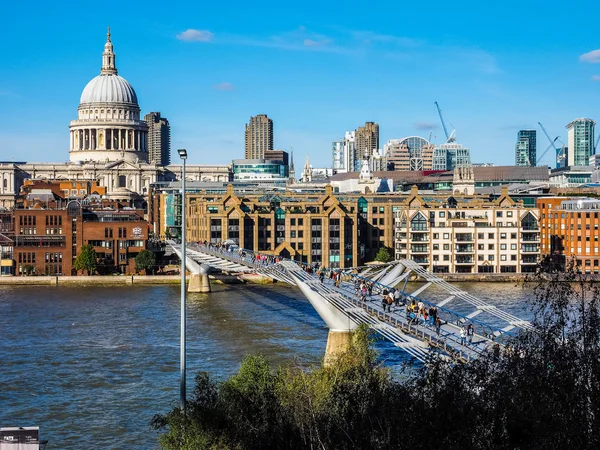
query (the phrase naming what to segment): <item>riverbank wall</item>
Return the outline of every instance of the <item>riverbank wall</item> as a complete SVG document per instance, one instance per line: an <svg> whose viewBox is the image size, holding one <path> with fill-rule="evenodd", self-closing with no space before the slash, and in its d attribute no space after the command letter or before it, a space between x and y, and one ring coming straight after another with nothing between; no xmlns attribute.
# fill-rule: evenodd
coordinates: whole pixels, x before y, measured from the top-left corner
<svg viewBox="0 0 600 450"><path fill-rule="evenodd" d="M125 276L24 276L0 277L0 286L36 285L53 286L96 285L116 286L129 285L146 285L177 284L181 284L181 275L127 275ZM238 276L216 274L210 276L211 281L220 284L237 284L241 283L260 284L267 284L266 277L259 276L243 276L243 278ZM189 275L187 280L189 283Z"/></svg>

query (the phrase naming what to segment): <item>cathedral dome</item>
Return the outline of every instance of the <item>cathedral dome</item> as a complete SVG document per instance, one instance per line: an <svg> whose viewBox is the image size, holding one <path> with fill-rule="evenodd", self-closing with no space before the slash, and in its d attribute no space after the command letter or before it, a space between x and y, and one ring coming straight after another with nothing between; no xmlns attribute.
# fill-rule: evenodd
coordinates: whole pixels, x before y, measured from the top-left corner
<svg viewBox="0 0 600 450"><path fill-rule="evenodd" d="M101 74L91 80L83 90L80 100L80 104L89 103L126 103L138 106L138 100L135 92L132 86L123 78L115 74Z"/></svg>

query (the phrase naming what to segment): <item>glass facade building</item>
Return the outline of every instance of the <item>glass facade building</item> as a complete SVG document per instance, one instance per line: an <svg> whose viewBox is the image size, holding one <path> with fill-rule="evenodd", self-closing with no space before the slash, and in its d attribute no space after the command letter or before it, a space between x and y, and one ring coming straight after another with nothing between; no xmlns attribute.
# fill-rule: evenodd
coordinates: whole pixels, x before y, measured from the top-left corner
<svg viewBox="0 0 600 450"><path fill-rule="evenodd" d="M520 166L537 166L536 134L536 130L520 130L517 135L517 140L515 150L515 165Z"/></svg>
<svg viewBox="0 0 600 450"><path fill-rule="evenodd" d="M442 144L434 149L433 164L433 170L451 171L458 166L467 166L471 165L470 150L454 142Z"/></svg>
<svg viewBox="0 0 600 450"><path fill-rule="evenodd" d="M567 165L570 167L575 166L586 166L590 165L590 158L594 153L594 135L596 122L592 119L582 118L573 121L566 126L568 133Z"/></svg>
<svg viewBox="0 0 600 450"><path fill-rule="evenodd" d="M289 176L289 166L287 165L281 160L249 159L233 160L233 166L234 180L264 179L271 178L276 179L280 178L287 179Z"/></svg>

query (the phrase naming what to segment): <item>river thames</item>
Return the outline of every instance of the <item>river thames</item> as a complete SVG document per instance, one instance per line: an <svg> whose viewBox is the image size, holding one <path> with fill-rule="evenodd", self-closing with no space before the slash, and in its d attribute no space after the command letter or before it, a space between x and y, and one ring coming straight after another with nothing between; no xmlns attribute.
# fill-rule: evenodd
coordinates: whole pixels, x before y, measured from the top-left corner
<svg viewBox="0 0 600 450"><path fill-rule="evenodd" d="M115 449L157 449L157 433L147 426L155 413L166 413L179 399L179 313L180 291L178 286L106 287L0 287L0 426L40 426L40 437L49 440L48 449L110 448ZM271 285L214 285L212 294L189 294L187 332L188 392L192 392L195 373L204 371L222 379L234 373L245 355L261 352L275 365L296 364L307 367L318 364L323 356L327 338L327 328L306 299L294 288L279 284ZM529 318L524 299L532 295L529 290L513 283L458 283L461 288L523 318ZM407 357L402 351L385 342L377 343L382 363L393 369L400 368Z"/></svg>

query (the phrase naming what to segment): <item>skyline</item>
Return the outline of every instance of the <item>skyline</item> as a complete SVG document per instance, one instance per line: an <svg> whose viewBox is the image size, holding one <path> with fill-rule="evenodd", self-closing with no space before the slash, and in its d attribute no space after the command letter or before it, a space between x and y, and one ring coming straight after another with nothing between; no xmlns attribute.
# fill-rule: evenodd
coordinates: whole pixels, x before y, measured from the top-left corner
<svg viewBox="0 0 600 450"><path fill-rule="evenodd" d="M536 122L541 121L552 136L567 140L566 124L579 117L600 118L600 41L593 33L594 12L600 12L599 6L586 5L586 15L561 25L559 33L550 33L558 10L508 2L494 15L507 31L520 24L519 33L499 34L484 23L477 10L458 10L444 4L371 6L356 17L351 2L343 8L320 3L318 18L307 7L305 11L290 11L285 5L265 3L259 11L242 3L232 3L225 16L217 5L177 5L171 9L151 8L151 1L133 15L93 14L89 6L66 2L60 5L42 5L32 12L12 3L7 8L8 16L27 17L27 29L19 19L9 22L2 30L5 59L0 68L0 160L59 162L68 160L68 123L76 118L79 98L86 83L99 73L106 28L110 25L120 74L131 83L139 97L142 114L158 110L172 125L172 150L188 148L190 163L224 164L244 156L244 126L252 115L267 114L274 122L274 147L288 151L293 147L297 160L308 154L313 167L331 167L331 142L370 120L380 125L380 148L390 139L418 135L427 139L431 130L436 144L444 143L443 132L433 101L439 102L448 126L457 130L457 142L470 149L473 162L492 162L497 165L513 165L517 132L521 129L539 129ZM544 135L538 133L538 154L547 146ZM540 163L552 165L549 152ZM521 19L529 13L532 19L523 26ZM399 15L416 19L397 22Z"/></svg>

